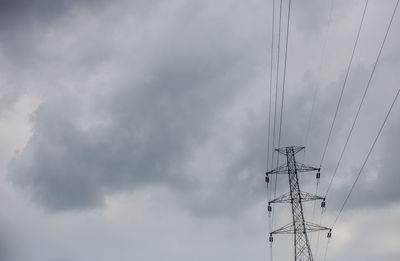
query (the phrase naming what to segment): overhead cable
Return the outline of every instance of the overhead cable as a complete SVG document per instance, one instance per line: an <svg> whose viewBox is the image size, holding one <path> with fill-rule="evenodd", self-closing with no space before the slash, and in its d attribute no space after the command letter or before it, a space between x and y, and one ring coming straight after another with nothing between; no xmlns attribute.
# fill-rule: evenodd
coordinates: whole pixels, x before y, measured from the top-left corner
<svg viewBox="0 0 400 261"><path fill-rule="evenodd" d="M267 170L269 170L270 150L270 143L271 115L272 92L273 64L274 57L273 53L274 49L274 30L275 24L274 26L275 20L275 0L273 0L272 3L272 23L271 38L270 59L270 68L269 95L269 99L268 120L268 128L267 149Z"/></svg>
<svg viewBox="0 0 400 261"><path fill-rule="evenodd" d="M289 0L288 3L287 23L286 26L286 41L285 45L284 66L283 76L282 89L281 101L280 120L279 127L278 144L278 148L280 147L282 128L283 109L284 99L284 95L286 80L287 57L288 47L289 35L290 21L291 1L292 0ZM274 198L276 198L277 185L278 181L277 177L275 177L274 192ZM278 155L277 156L276 167L278 167L279 161L279 153L277 153ZM274 212L272 216L272 226L274 223Z"/></svg>
<svg viewBox="0 0 400 261"><path fill-rule="evenodd" d="M318 92L320 83L321 73L322 68L324 63L325 54L326 46L331 26L332 15L333 7L333 3L332 5L333 0L330 0L330 5L328 23L328 28L327 28L322 47L321 59L320 60L317 76L317 84L316 84L313 96L311 109L309 118L308 123L305 140L304 145L307 149L309 135L311 127L312 120L314 113L315 105ZM304 151L304 157L303 162L305 161L306 155L306 148Z"/></svg>
<svg viewBox="0 0 400 261"><path fill-rule="evenodd" d="M337 173L338 169L351 136L355 125L357 120L363 104L367 93L368 91L372 80L379 60L383 49L393 21L397 8L399 2L398 0L390 21L386 30L386 32L382 42L377 56L367 84L365 89L360 103L358 107L357 112L354 119L350 130L346 139L346 141L340 155L340 157L337 163L335 168L334 173L331 179L324 197L327 197L328 194L332 185L334 179Z"/></svg>
<svg viewBox="0 0 400 261"><path fill-rule="evenodd" d="M350 190L345 199L342 205L338 214L335 219L331 228L333 229L333 228L337 222L344 208L350 197L351 193L352 193L359 178L364 169L365 166L368 161L369 158L384 127L396 101L400 92L400 88L399 88L391 105L389 110L386 115L384 120L379 130L377 135L374 140L372 145L357 175L355 180L352 185ZM399 1L397 1L398 5Z"/></svg>
<svg viewBox="0 0 400 261"><path fill-rule="evenodd" d="M333 118L328 136L323 152L320 164L320 168L321 167L328 147L332 132L337 116L338 112L342 99L343 95L347 82L350 70L353 60L356 49L358 45L359 38L361 30L364 20L369 0L367 0L365 4L361 21L358 30L356 39L353 48L352 52L346 72L346 73L343 84L341 90L338 102L336 108L335 113Z"/></svg>
<svg viewBox="0 0 400 261"><path fill-rule="evenodd" d="M279 71L280 57L280 49L281 35L281 31L282 11L282 0L280 0L279 14L279 18L278 37L277 58L277 64L276 77L275 81L276 81L275 89L274 112L273 129L273 133L272 138L273 138L272 145L272 165L274 161L275 138L276 122L277 105L278 95ZM275 183L276 181L276 176L275 178ZM274 194L276 193L275 191Z"/></svg>

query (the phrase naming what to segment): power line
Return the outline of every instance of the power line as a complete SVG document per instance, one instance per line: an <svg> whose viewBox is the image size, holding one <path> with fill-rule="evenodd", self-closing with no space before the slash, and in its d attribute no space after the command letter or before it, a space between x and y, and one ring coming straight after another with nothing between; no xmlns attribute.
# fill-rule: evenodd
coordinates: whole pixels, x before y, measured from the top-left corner
<svg viewBox="0 0 400 261"><path fill-rule="evenodd" d="M370 85L373 77L385 43L393 21L399 2L398 0L395 7L389 23L384 37L381 45L376 59L365 89L360 103L357 112L343 148L338 162L335 168L334 175L333 175L326 191L325 196L326 197L332 185L334 179L337 173L337 171L342 159L357 120L363 104ZM387 114L377 135L357 176L335 220L333 224L332 229L334 227L342 212L361 174L377 141L385 124L390 113L396 101L400 91L399 89ZM328 242L325 251L324 257L324 261L326 260L327 253L329 244L329 240Z"/></svg>
<svg viewBox="0 0 400 261"><path fill-rule="evenodd" d="M270 63L270 71L269 92L269 100L268 121L268 128L267 149L267 170L269 169L270 151L270 145L271 123L271 109L272 97L273 73L274 47L275 22L275 0L272 0L272 20L271 41ZM272 261L273 257L272 244L270 244L270 261ZM268 223L270 232L272 229L272 225L270 215L268 215L269 217ZM270 199L269 190L269 183L267 183L267 198L268 202Z"/></svg>
<svg viewBox="0 0 400 261"><path fill-rule="evenodd" d="M284 66L283 76L282 89L281 101L280 120L279 127L278 144L278 148L280 147L281 137L282 127L283 109L284 99L284 95L286 79L287 58L288 46L289 37L290 19L291 4L291 0L289 0L288 5L287 21L286 30L286 41L285 45ZM276 177L274 187L274 199L276 196L277 184L278 179ZM276 167L278 167L279 159L279 152L277 156ZM272 226L274 222L274 213L272 216Z"/></svg>
<svg viewBox="0 0 400 261"><path fill-rule="evenodd" d="M279 73L280 55L280 49L281 35L282 15L282 0L280 0L279 20L279 24L278 43L277 64L276 78L275 95L275 102L274 119L273 138L273 149L275 149L275 140L276 120L277 107L278 95ZM275 177L274 193L274 197L276 197L277 177ZM272 220L271 222L273 227L274 219L274 212L272 215ZM273 151L272 158L272 165L274 161L274 153ZM276 157L279 157L279 153L278 156Z"/></svg>
<svg viewBox="0 0 400 261"><path fill-rule="evenodd" d="M379 60L383 49L393 21L397 8L399 2L398 0L392 15L382 42L376 59L371 73L366 87L365 89L360 103L355 117L343 148L338 162L336 165L334 173L331 179L326 192L324 197L326 197L329 192L338 169L351 136L355 125L357 120L363 104L367 93L368 91L373 77Z"/></svg>
<svg viewBox="0 0 400 261"><path fill-rule="evenodd" d="M275 0L273 0L272 3L272 27L271 40L270 61L270 71L269 92L269 100L268 121L268 128L267 149L267 170L269 169L269 165L270 155L269 157L270 151L270 142L271 116L272 88L273 67L273 60L274 54L273 56L274 44L274 34L275 6Z"/></svg>
<svg viewBox="0 0 400 261"><path fill-rule="evenodd" d="M360 169L354 182L341 207L339 212L334 221L332 226L332 230L333 228L337 222L352 192L369 158L382 131L391 112L400 92L400 88L399 88L393 101L388 112L387 113L383 122L378 132L377 136L376 136L372 145L362 165L361 169ZM396 5L396 9L397 8L399 1L400 0L398 0Z"/></svg>
<svg viewBox="0 0 400 261"><path fill-rule="evenodd" d="M277 57L277 61L276 80L275 90L274 111L273 130L273 143L272 141L273 151L275 148L275 140L276 120L277 104L278 96L277 98L278 92L279 74L280 54L281 31L281 27L282 9L282 0L280 0L279 20L278 39ZM272 165L274 161L274 150L272 153ZM276 182L276 176L275 178L275 184ZM276 192L275 190L274 195Z"/></svg>
<svg viewBox="0 0 400 261"><path fill-rule="evenodd" d="M317 234L316 250L315 260L319 259L318 258L319 243L320 241L320 231L318 231ZM319 225L323 224L322 223L323 216L325 208L321 208L321 211L319 221Z"/></svg>
<svg viewBox="0 0 400 261"><path fill-rule="evenodd" d="M364 8L362 17L358 30L356 39L353 48L350 60L347 69L344 81L342 87L338 102L336 108L333 120L331 124L331 125L328 137L323 152L322 159L321 157L320 167L321 167L328 147L332 132L337 116L338 112L346 85L350 70L353 60L356 48L357 48L359 38L361 30L364 20L369 0L367 0Z"/></svg>
<svg viewBox="0 0 400 261"><path fill-rule="evenodd" d="M325 250L324 257L323 261L326 261L327 254L330 241L330 239L328 239Z"/></svg>
<svg viewBox="0 0 400 261"><path fill-rule="evenodd" d="M334 1L332 0L330 2L329 16L328 21L328 26L322 48L322 52L317 76L317 83L315 88L313 97L311 110L307 128L305 140L304 144L307 149L308 140L311 127L311 124L314 112L315 104L316 102L316 98L318 93L321 75L321 72L324 61L325 55L325 50L330 30L332 17L333 6L332 2ZM306 150L304 150L304 160L302 161L305 161Z"/></svg>
<svg viewBox="0 0 400 261"><path fill-rule="evenodd" d="M281 136L282 128L283 112L284 100L285 88L286 78L287 60L288 46L289 38L290 18L291 4L291 0L289 0L288 5L287 23L286 36L286 40L284 64L283 80L282 89L280 117L279 133L278 140L278 147L280 147ZM279 155L278 158L279 160Z"/></svg>
<svg viewBox="0 0 400 261"><path fill-rule="evenodd" d="M316 205L316 201L314 201L313 206L312 217L311 222L314 222L315 214ZM318 193L319 184L320 180L318 178L317 180L315 192L315 195L319 194ZM310 238L310 242L312 241L313 237L311 234ZM321 221L320 219L319 225L321 225ZM323 211L323 208L322 209Z"/></svg>

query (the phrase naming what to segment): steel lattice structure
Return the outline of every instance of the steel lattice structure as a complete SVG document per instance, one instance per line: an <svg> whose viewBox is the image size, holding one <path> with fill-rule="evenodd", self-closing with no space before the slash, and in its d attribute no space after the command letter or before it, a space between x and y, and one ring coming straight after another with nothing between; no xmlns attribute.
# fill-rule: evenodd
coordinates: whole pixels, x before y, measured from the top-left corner
<svg viewBox="0 0 400 261"><path fill-rule="evenodd" d="M313 259L307 232L311 232L325 230L330 230L330 228L325 227L309 222L305 221L302 202L317 200L322 200L321 207L325 207L325 198L305 192L301 191L299 186L298 173L313 171L317 171L317 178L319 178L319 169L296 162L295 154L304 149L306 147L293 146L276 149L277 152L286 156L287 162L283 165L266 173L266 182L269 182L269 175L274 174L287 174L289 179L289 185L290 191L268 202L268 211L272 211L271 204L276 203L290 203L292 212L292 223L286 225L280 228L270 232L270 242L274 241L273 240L272 234L294 234L294 261L312 261Z"/></svg>

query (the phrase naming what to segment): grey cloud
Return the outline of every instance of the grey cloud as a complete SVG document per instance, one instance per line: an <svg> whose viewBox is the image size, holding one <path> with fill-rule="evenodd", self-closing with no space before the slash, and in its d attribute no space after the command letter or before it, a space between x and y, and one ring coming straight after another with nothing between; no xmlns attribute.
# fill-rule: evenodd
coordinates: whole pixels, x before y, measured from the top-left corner
<svg viewBox="0 0 400 261"><path fill-rule="evenodd" d="M268 86L265 72L269 61L265 47L269 43L270 1L179 1L115 1L98 5L97 1L63 2L34 1L24 4L13 3L7 12L16 14L2 28L0 69L2 74L0 94L6 94L0 104L6 109L28 90L39 93L44 101L31 117L32 135L24 148L15 154L9 165L7 178L13 186L4 181L3 198L6 208L2 215L13 221L13 231L0 219L0 259L8 261L18 253L21 260L104 260L109 259L130 260L134 257L144 260L215 259L243 260L250 256L257 260L265 260L267 254L265 240L267 221L262 203L266 200L265 172ZM328 2L292 2L292 21L281 145L307 145L306 164L318 166L344 76L355 31L342 34L334 30L355 21L345 21L360 14L360 1L334 1L333 34L327 46L327 57L320 80L315 69L319 64L319 53L327 24ZM395 43L391 50L386 49L360 120L336 180L342 182L341 186L334 186L328 199L327 214L331 219L351 184L351 177L357 170L386 108L383 103L395 87L397 80L398 48ZM397 108L370 162L368 170L377 170L378 179L372 182L363 175L346 209L357 216L365 208L365 217L375 216L372 208L386 208L399 202L397 165L399 120ZM357 54L323 167L319 193L324 192L334 167L371 68L370 59L377 51L368 47L363 55ZM364 231L349 235L348 247L330 248L331 260L356 259L378 259L397 260L394 253L374 253L375 249L364 246L389 233L393 225L386 222L378 231L368 230L371 237L366 238ZM313 89L318 83L320 87L308 144L303 144L312 101ZM275 237L275 258L293 253L286 248L293 243L291 237ZM283 225L290 212L285 206L276 206L276 226ZM315 191L315 176L306 174L301 187L308 192ZM287 191L287 177L280 177L277 195ZM15 234L17 241L3 238L3 234ZM310 218L312 205L307 205L306 216ZM341 221L336 228L338 236L343 228ZM380 242L375 246L379 250L384 243ZM354 229L355 224L350 222L349 229ZM36 205L30 205L30 195ZM380 38L369 35L365 39ZM396 215L398 210L389 210Z"/></svg>
<svg viewBox="0 0 400 261"><path fill-rule="evenodd" d="M15 231L8 226L8 222L1 217L0 218L0 227L3 232L0 236L0 259L6 261L14 261L18 260L16 254L17 252L18 254L19 246L17 241L16 243L15 236Z"/></svg>
<svg viewBox="0 0 400 261"><path fill-rule="evenodd" d="M24 0L3 0L0 1L1 9L0 14L1 28L9 30L11 29L16 30L19 26L19 29L28 29L34 23L44 23L44 24L53 22L67 13L72 8L97 8L103 1L83 0L78 1L60 0L55 1L47 0L34 0L30 1Z"/></svg>
<svg viewBox="0 0 400 261"><path fill-rule="evenodd" d="M185 173L177 173L176 169L189 157L192 148L198 147L209 134L218 111L229 101L253 74L251 67L247 67L249 59L258 59L253 50L245 56L239 52L242 43L225 45L214 41L210 47L201 46L197 41L209 34L220 34L220 28L201 32L192 32L196 27L203 26L204 21L188 20L191 24L182 26L180 31L171 31L172 35L165 39L159 57L153 55L143 56L155 62L148 65L146 70L141 69L142 76L138 79L128 71L118 74L123 80L115 86L99 87L89 93L82 90L63 91L42 104L32 118L34 125L33 134L25 149L15 157L10 166L10 177L14 183L28 188L36 200L53 210L78 209L95 207L103 204L105 195L122 190L127 190L147 184L166 184L186 190L193 185ZM181 33L185 33L184 42L175 40ZM222 33L228 38L237 37L233 32ZM102 92L102 87L110 90L105 95L97 94ZM237 78L242 73L249 75L244 78Z"/></svg>
<svg viewBox="0 0 400 261"><path fill-rule="evenodd" d="M249 26L250 22L265 22L257 18L251 19L247 11L238 3L229 4L227 10L223 10L225 20L220 20L220 13L210 14L207 5L190 2L164 14L168 21L152 23L149 17L141 17L140 25L147 29L147 33L141 33L139 28L135 28L140 39L132 42L132 50L125 55L121 48L127 48L97 33L82 38L81 43L87 40L95 42L97 46L75 46L73 55L64 57L70 64L53 62L54 67L60 67L60 71L55 71L55 75L67 78L66 85L74 85L58 94L51 92L32 118L34 126L33 134L25 149L16 155L10 165L9 176L14 183L30 190L35 200L52 210L87 209L104 205L104 197L111 194L153 184L167 185L182 197L184 203L198 215L229 213L237 212L262 199L264 195L263 173L265 169L266 122L262 114L254 116L251 122L241 127L240 140L245 146L230 159L220 159L229 166L223 169L223 173L209 173L203 175L216 175L218 180L212 187L213 192L205 192L208 185L198 184L199 178L183 171L183 165L192 159L194 151L212 138L216 128L231 127L218 122L218 116L246 91L247 86L252 80L261 77L258 69L265 65L265 57L258 55L264 52L260 42L265 42L266 34ZM288 88L296 84L299 88L288 89L285 103L282 145L288 145L294 142L303 146L313 88L318 82L317 75L307 71L302 74L300 84L289 77ZM312 140L308 149L308 164L317 165L326 136L344 75L343 70L339 77L321 87L311 132ZM362 65L352 71L351 79L335 129L334 137L347 129L347 108L353 108L358 98L357 94L363 87L368 70ZM85 85L106 67L119 79L113 82L95 82L96 88L90 89ZM306 16L297 16L296 21L306 29L311 20ZM336 156L331 154L326 162L327 170L333 167ZM291 61L289 56L288 73L296 71L294 67L300 61ZM296 49L296 38L290 44L289 54ZM304 33L313 34L321 29L316 27ZM330 142L339 149L341 139ZM76 73L66 77L61 69ZM177 13L182 14L184 23L175 17ZM224 144L218 144L228 150L231 146ZM278 191L283 191L285 187L282 182ZM326 11L326 5L318 8ZM113 27L119 24L105 25Z"/></svg>
<svg viewBox="0 0 400 261"><path fill-rule="evenodd" d="M395 106L393 113L389 119L375 150L371 155L371 159L362 173L350 198L347 209L378 209L395 204L400 200L400 195L398 189L400 185L400 180L398 172L398 157L400 145L397 137L398 137L400 123L398 120L398 111ZM349 187L337 189L332 191L333 194L338 195L344 195L336 199L341 202L348 193ZM358 174L359 168L356 168L350 174L354 177ZM372 180L367 178L367 173L371 174L370 168L374 171L372 171L374 178ZM333 201L334 205L333 210L338 206L337 202ZM365 152L361 155L365 158Z"/></svg>
<svg viewBox="0 0 400 261"><path fill-rule="evenodd" d="M71 39L80 36L74 34L79 28L67 28L63 26L84 26L86 22L78 15L83 15L87 18L94 17L108 9L112 10L106 1L80 0L59 0L55 1L43 0L35 0L31 1L19 0L13 1L5 0L0 2L0 71L3 75L0 92L0 110L7 108L16 102L21 95L32 89L36 90L45 88L32 87L37 81L37 74L44 73L48 75L52 73L56 62L56 67L62 67L69 63L67 58L73 58L73 54L78 55L88 63L90 58L97 61L92 62L100 63L104 54L94 52L99 49L91 47L79 54L74 54L75 48L64 50L62 38ZM159 0L153 1L131 1L133 14L145 16L158 6ZM55 34L59 34L59 41L50 43L50 48L54 50L49 52L49 48L44 47L48 42L48 38ZM125 15L125 9L113 10L120 16ZM97 37L103 37L105 33L99 31ZM102 18L106 20L101 22L107 23L107 17ZM78 19L82 24L75 24ZM55 60L64 59L61 63ZM39 84L44 85L44 81ZM101 39L97 38L96 42ZM90 42L85 44L90 45Z"/></svg>

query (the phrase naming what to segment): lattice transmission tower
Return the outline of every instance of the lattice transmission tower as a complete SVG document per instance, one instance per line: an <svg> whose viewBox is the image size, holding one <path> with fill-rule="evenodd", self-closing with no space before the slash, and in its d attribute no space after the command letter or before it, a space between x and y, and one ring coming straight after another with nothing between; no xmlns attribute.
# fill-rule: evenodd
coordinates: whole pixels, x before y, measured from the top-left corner
<svg viewBox="0 0 400 261"><path fill-rule="evenodd" d="M300 190L298 175L300 173L313 171L317 171L316 178L320 179L320 169L296 162L295 154L304 149L306 147L293 146L276 149L277 152L286 156L286 163L273 170L266 172L266 182L269 183L269 175L276 174L287 174L288 178L290 191L268 202L268 211L271 212L272 210L271 204L276 203L291 203L292 218L292 222L280 228L270 232L269 240L272 244L273 238L273 234L294 234L294 261L312 261L313 259L312 253L309 240L307 233L317 231L328 230L328 239L331 235L331 229L306 221L304 217L303 207L302 203L308 201L321 200L321 207L325 207L325 198L305 192Z"/></svg>

